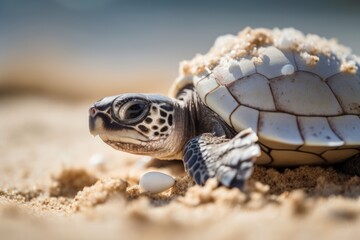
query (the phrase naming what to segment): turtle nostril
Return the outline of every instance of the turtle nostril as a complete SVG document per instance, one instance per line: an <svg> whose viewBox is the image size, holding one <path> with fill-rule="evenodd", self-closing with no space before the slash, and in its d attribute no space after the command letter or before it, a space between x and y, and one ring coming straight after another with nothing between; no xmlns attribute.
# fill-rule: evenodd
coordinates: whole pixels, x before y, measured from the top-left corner
<svg viewBox="0 0 360 240"><path fill-rule="evenodd" d="M92 117L96 117L95 116L97 112L97 109L94 107L90 107L89 111L89 115Z"/></svg>

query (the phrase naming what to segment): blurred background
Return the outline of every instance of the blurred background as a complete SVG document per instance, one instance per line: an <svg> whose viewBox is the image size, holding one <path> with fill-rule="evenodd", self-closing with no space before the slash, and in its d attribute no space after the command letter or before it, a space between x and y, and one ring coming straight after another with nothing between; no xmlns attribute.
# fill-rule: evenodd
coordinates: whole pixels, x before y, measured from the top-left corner
<svg viewBox="0 0 360 240"><path fill-rule="evenodd" d="M248 1L212 0L194 1L188 0L176 1L156 0L148 1L126 0L0 0L0 94L38 93L64 97L95 99L108 95L126 92L166 92L177 74L178 64L181 60L190 59L197 53L206 53L217 36L228 33L235 34L246 26L257 27L295 27L306 33L314 33L331 38L335 37L342 43L352 48L355 53L360 53L360 3L355 0L302 0L274 1L258 0Z"/></svg>

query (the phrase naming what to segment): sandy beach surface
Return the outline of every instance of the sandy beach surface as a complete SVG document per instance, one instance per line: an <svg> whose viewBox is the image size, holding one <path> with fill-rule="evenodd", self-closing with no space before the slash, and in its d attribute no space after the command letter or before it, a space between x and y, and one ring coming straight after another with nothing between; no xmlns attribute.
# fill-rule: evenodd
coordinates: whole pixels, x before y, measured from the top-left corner
<svg viewBox="0 0 360 240"><path fill-rule="evenodd" d="M195 186L191 179L186 175L180 161L161 161L122 153L114 150L89 134L87 123L87 109L91 102L77 101L35 96L3 96L0 100L0 175L0 225L1 239L201 239L357 239L360 234L360 177L347 175L333 167L309 167L305 166L292 169L278 169L257 167L246 191L242 192L236 189L217 188L213 181L208 181L204 187ZM176 186L160 194L151 194L143 192L138 185L140 176L147 171L160 171L176 177Z"/></svg>

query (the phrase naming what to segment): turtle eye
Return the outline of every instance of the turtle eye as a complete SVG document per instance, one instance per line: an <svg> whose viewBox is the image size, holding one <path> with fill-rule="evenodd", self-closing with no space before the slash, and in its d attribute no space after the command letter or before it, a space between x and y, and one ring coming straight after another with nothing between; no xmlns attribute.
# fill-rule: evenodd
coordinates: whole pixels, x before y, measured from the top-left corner
<svg viewBox="0 0 360 240"><path fill-rule="evenodd" d="M124 121L128 123L134 123L140 121L147 115L148 111L148 106L147 102L137 99L126 103L122 106L119 108L118 115L119 120Z"/></svg>

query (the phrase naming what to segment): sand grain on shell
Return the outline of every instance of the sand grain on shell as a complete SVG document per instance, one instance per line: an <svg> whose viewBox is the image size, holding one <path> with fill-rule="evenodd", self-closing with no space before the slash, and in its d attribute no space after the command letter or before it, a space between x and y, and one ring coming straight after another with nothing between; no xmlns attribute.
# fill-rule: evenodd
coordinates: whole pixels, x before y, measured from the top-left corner
<svg viewBox="0 0 360 240"><path fill-rule="evenodd" d="M188 61L183 61L180 65L179 74L184 77L194 75L199 75L208 69L212 70L217 66L226 62L246 57L251 59L255 65L262 62L261 53L262 47L273 46L283 50L289 50L299 54L302 59L310 66L315 66L319 61L319 56L322 55L329 57L336 57L339 61L341 66L340 71L353 74L357 74L359 64L358 57L351 53L351 49L341 44L335 39L329 39L313 34L304 34L298 30L292 28L276 29L257 28L253 29L248 27L241 31L236 35L229 35L219 36L209 51L205 54L198 54L192 59Z"/></svg>

